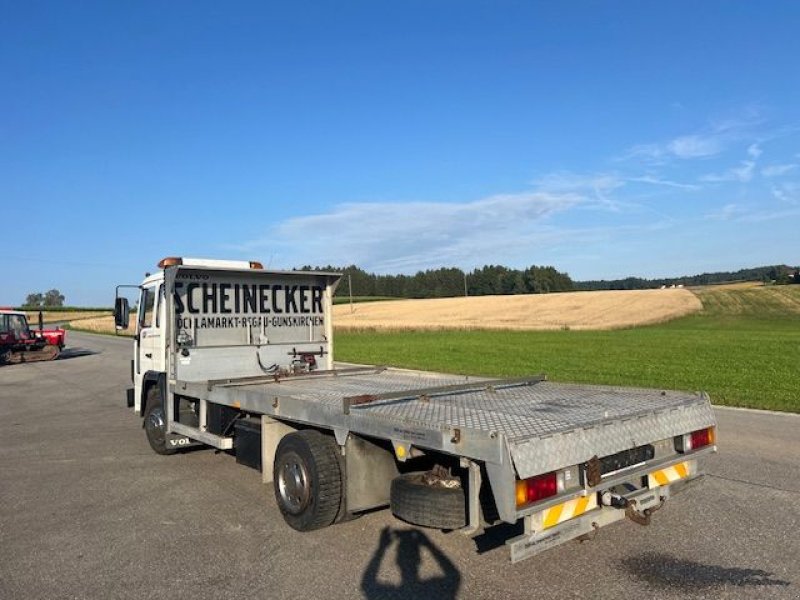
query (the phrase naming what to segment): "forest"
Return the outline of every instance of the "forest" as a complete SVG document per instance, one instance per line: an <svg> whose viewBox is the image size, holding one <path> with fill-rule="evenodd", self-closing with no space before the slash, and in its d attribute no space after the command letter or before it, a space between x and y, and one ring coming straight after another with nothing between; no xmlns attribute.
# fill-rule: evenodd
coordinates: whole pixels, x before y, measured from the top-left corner
<svg viewBox="0 0 800 600"><path fill-rule="evenodd" d="M784 265L767 266L670 278L647 279L638 277L610 280L573 281L567 273L559 271L553 266L531 266L521 270L498 265L487 265L467 272L455 267L424 270L412 275L390 275L369 273L354 265L343 267L328 266L316 267L306 265L301 269L343 273L344 277L336 292L337 296L351 295L362 297L430 298L441 297L522 294L533 294L570 291L648 289L674 285L705 285L735 281L763 281L767 283L800 283L800 274L797 268Z"/></svg>

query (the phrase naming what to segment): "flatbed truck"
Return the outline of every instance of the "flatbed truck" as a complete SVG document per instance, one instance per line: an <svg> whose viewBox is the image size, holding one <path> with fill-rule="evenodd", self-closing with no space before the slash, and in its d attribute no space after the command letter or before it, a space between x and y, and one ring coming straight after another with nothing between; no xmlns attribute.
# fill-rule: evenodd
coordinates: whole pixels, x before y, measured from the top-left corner
<svg viewBox="0 0 800 600"><path fill-rule="evenodd" d="M287 524L300 532L319 529L387 505L397 517L416 525L475 534L499 523L521 524L521 531L506 541L513 563L574 539L587 539L603 527L626 518L645 526L671 496L702 476L701 457L716 451L716 421L706 393L555 383L538 374L508 380L334 363L333 295L340 276L336 273L265 270L260 263L168 257L140 284L128 405L140 416L149 444L156 453L168 455L192 446L209 446L234 454L237 462L260 470L264 483L272 484L277 505ZM129 328L131 307L119 288L115 305L116 328Z"/></svg>

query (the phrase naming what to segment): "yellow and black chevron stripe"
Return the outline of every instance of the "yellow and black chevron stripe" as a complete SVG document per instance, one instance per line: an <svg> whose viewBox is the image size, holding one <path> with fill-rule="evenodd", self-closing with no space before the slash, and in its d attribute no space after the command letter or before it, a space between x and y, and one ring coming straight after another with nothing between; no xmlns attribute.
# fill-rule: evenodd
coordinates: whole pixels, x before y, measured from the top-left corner
<svg viewBox="0 0 800 600"><path fill-rule="evenodd" d="M649 488L653 488L668 485L674 482L688 477L690 473L690 466L689 462L682 462L667 468L650 473L648 478Z"/></svg>
<svg viewBox="0 0 800 600"><path fill-rule="evenodd" d="M592 494L588 496L576 498L542 511L542 519L543 529L546 529L568 520L579 516L590 510L597 508L597 494Z"/></svg>

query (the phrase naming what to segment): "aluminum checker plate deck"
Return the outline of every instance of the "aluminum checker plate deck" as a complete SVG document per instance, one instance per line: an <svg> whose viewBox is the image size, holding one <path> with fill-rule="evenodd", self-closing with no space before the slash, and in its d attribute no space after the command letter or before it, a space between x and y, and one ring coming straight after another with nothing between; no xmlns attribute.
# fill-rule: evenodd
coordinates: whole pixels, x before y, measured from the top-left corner
<svg viewBox="0 0 800 600"><path fill-rule="evenodd" d="M526 478L640 445L714 425L715 420L708 397L703 393L556 383L544 381L535 384L437 395L429 398L414 395L414 391L434 386L481 382L491 384L492 380L395 369L283 379L278 382L215 384L205 393L199 394L210 401L235 406L269 415L407 443L500 464L509 453L520 478ZM344 397L409 391L407 398L376 401L351 407L348 416L342 410ZM199 382L187 383L191 388L199 389ZM458 437L451 436L457 428Z"/></svg>

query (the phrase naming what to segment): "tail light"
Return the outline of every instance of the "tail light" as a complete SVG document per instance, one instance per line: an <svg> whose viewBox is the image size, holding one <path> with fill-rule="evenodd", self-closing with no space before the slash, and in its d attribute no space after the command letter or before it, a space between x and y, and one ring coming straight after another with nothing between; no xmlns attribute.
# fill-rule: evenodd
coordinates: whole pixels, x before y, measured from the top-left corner
<svg viewBox="0 0 800 600"><path fill-rule="evenodd" d="M676 436L675 441L675 447L678 452L686 452L698 449L715 444L715 427L703 428L681 436Z"/></svg>
<svg viewBox="0 0 800 600"><path fill-rule="evenodd" d="M554 496L558 493L558 480L556 472L552 472L522 480L516 481L516 505L519 507L536 502L543 499Z"/></svg>

